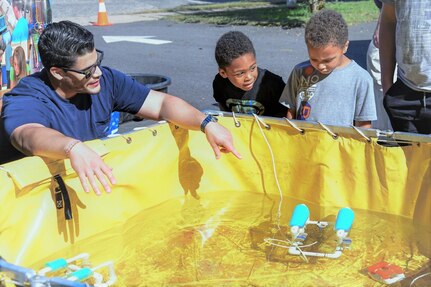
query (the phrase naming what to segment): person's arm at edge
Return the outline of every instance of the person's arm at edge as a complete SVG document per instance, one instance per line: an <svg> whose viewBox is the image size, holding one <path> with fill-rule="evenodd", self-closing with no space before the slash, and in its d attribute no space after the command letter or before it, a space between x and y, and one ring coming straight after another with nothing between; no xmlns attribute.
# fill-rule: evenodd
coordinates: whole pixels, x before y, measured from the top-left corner
<svg viewBox="0 0 431 287"><path fill-rule="evenodd" d="M355 121L354 124L356 127L365 128L371 128L372 126L371 121Z"/></svg>
<svg viewBox="0 0 431 287"><path fill-rule="evenodd" d="M291 110L293 109L288 108L286 117L289 119L295 119L295 115L294 111Z"/></svg>
<svg viewBox="0 0 431 287"><path fill-rule="evenodd" d="M385 3L383 3L380 19L379 46L380 55L381 73L381 77L383 92L384 96L393 83L393 78L396 64L395 51L395 33L396 25L395 6Z"/></svg>
<svg viewBox="0 0 431 287"><path fill-rule="evenodd" d="M71 162L72 167L76 172L79 177L85 192L89 192L90 188L89 183L97 195L101 194L96 179L101 183L106 192L111 192L110 184L115 184L116 181L112 173L112 168L106 165L98 154L83 143L73 138L68 137L57 131L43 126L39 124L31 123L17 127L13 132L11 136L11 142L13 146L26 155L32 155L55 159L64 159L69 157Z"/></svg>
<svg viewBox="0 0 431 287"><path fill-rule="evenodd" d="M162 92L151 90L137 115L147 118L158 120L163 119L186 129L199 130L202 122L205 118L205 114L201 112L183 100L181 99ZM227 129L215 122L209 122L205 128L206 138L213 149L216 157L218 160L222 152L228 153L231 152L238 158L242 157L234 148L231 134Z"/></svg>
<svg viewBox="0 0 431 287"><path fill-rule="evenodd" d="M380 26L381 10L379 10L379 16L376 25L375 30L373 34L373 43L376 48L379 48L379 40Z"/></svg>

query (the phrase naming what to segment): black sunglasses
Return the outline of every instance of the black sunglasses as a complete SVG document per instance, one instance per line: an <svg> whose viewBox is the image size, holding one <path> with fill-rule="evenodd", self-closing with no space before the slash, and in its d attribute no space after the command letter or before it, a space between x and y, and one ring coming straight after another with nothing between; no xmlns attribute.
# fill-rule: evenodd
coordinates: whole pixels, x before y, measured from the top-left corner
<svg viewBox="0 0 431 287"><path fill-rule="evenodd" d="M97 57L96 63L92 65L84 70L80 70L69 68L62 68L65 72L70 71L78 73L84 75L86 79L90 78L95 72L98 66L100 66L103 59L104 54L103 51L96 49Z"/></svg>

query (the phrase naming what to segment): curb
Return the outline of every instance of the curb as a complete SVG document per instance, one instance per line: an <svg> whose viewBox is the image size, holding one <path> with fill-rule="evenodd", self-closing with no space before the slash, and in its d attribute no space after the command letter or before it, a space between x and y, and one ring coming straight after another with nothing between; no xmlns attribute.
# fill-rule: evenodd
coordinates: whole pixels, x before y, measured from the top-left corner
<svg viewBox="0 0 431 287"><path fill-rule="evenodd" d="M112 24L119 24L136 22L147 21L152 21L159 20L167 16L177 14L173 12L147 12L149 13L128 14L124 14L108 15L109 19ZM84 26L88 25L92 25L92 24L96 19L97 21L97 17L67 17L69 18L56 17L52 22L56 22L64 20L68 20L79 24Z"/></svg>

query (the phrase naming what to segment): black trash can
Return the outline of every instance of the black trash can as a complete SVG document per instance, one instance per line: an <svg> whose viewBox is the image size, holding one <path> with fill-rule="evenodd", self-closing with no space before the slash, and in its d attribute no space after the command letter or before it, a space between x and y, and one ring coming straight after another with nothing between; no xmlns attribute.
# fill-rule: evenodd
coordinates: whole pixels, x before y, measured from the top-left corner
<svg viewBox="0 0 431 287"><path fill-rule="evenodd" d="M127 74L139 82L146 85L148 87L153 90L167 93L168 89L168 87L171 83L171 78L169 77L156 74L133 73L131 73ZM140 119L131 114L123 112L121 112L120 115L120 124L128 121L135 120L139 121Z"/></svg>

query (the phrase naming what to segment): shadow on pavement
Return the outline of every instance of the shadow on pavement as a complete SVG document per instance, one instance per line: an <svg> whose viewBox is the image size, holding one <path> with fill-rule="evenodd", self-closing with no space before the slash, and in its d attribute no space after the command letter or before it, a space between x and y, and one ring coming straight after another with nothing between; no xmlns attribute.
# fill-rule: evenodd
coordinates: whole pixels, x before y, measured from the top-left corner
<svg viewBox="0 0 431 287"><path fill-rule="evenodd" d="M370 40L358 40L354 41L350 41L349 47L346 56L353 60L364 69L367 69L366 64L366 55Z"/></svg>
<svg viewBox="0 0 431 287"><path fill-rule="evenodd" d="M305 23L303 19L303 15L299 13L295 16L286 17L285 13L285 9L284 5L279 7L263 7L246 9L232 10L219 11L207 12L209 11L201 12L194 12L193 15L208 19L208 22L212 24L223 25L246 25L269 26L280 26L285 29L305 26ZM192 21L192 16L189 15L189 22Z"/></svg>

